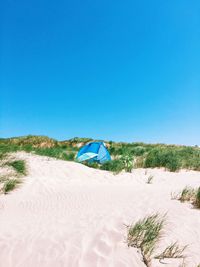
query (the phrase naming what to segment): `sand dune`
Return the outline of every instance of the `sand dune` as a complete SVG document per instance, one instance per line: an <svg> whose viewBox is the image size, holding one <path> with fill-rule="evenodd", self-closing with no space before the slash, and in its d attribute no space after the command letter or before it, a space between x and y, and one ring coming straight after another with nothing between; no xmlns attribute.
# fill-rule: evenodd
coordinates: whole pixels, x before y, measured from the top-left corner
<svg viewBox="0 0 200 267"><path fill-rule="evenodd" d="M178 173L165 172L164 170L150 169L146 173L145 169L136 169L130 174L125 173L114 175L108 172L92 169L77 163L61 161L24 153L17 153L16 156L26 160L30 174L24 178L24 182L18 189L7 195L0 195L0 267L144 267L140 254L135 248L128 248L126 242L126 226L149 214L157 212L161 214L167 213L167 222L164 229L164 234L155 252L159 252L173 241L177 241L182 245L188 245L186 263L188 267L196 267L200 262L200 211L192 208L190 204L180 202L176 200L171 200L171 192L177 192L187 185L198 187L200 183L200 173L192 171L182 171ZM172 267L179 267L179 261L173 260L164 265L154 260L153 267L167 266ZM149 175L154 175L153 182L150 186L146 182Z"/></svg>

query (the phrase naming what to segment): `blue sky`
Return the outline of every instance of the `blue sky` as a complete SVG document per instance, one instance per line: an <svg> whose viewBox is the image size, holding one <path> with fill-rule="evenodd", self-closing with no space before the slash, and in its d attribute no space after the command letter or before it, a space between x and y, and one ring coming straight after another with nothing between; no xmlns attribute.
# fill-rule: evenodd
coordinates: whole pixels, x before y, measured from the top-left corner
<svg viewBox="0 0 200 267"><path fill-rule="evenodd" d="M75 136L127 141L161 142L183 144L200 145L200 0L141 1L95 0L52 1L42 0L6 0L1 4L0 13L0 85L1 89L0 108L0 137L6 137L30 134L41 134L60 139L67 139Z"/></svg>

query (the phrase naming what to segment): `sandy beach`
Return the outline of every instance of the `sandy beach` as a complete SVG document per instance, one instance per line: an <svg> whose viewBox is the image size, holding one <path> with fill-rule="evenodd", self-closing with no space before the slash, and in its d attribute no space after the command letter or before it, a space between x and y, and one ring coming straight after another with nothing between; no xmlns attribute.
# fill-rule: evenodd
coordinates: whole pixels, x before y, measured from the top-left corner
<svg viewBox="0 0 200 267"><path fill-rule="evenodd" d="M186 256L185 267L196 267L200 262L200 211L196 209L189 203L181 203L180 201L171 199L171 193L177 193L186 186L198 187L200 183L200 172L182 170L176 173L167 172L161 169L136 169L129 173L122 173L115 175L109 172L93 169L77 163L58 160L20 152L16 154L16 158L25 159L28 167L28 175L23 178L23 183L14 191L6 195L0 194L0 267L144 267L139 251L135 248L128 248L126 243L127 231L127 226L148 215L155 213L166 214L166 222L161 239L153 254L157 254L171 243L177 241L181 246L188 245L185 251ZM180 267L181 260L167 260L165 266L157 260L152 260L153 267L167 266L172 267ZM147 179L151 174L153 177L152 184L147 184Z"/></svg>

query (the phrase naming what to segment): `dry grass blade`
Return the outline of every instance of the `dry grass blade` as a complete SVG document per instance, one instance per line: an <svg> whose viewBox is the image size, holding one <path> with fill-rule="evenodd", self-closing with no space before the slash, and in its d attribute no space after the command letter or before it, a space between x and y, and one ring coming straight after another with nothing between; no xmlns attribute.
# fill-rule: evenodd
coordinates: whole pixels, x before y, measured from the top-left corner
<svg viewBox="0 0 200 267"><path fill-rule="evenodd" d="M185 250L187 246L181 247L180 248L177 242L174 243L170 245L160 254L154 257L157 259L161 259L160 260L162 259L169 258L185 258L185 257L183 253Z"/></svg>
<svg viewBox="0 0 200 267"><path fill-rule="evenodd" d="M147 182L145 183L149 184L152 184L152 181L154 177L155 176L151 175L147 178Z"/></svg>

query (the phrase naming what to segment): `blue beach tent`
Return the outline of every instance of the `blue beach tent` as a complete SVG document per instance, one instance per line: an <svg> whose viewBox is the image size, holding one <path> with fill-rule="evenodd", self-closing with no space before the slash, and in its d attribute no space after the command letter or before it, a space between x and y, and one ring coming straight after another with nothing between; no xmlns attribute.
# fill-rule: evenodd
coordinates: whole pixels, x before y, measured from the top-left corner
<svg viewBox="0 0 200 267"><path fill-rule="evenodd" d="M111 160L110 154L109 153L103 142L91 142L87 144L80 149L77 155L77 159L79 162L86 161L93 162L97 162L101 164Z"/></svg>

